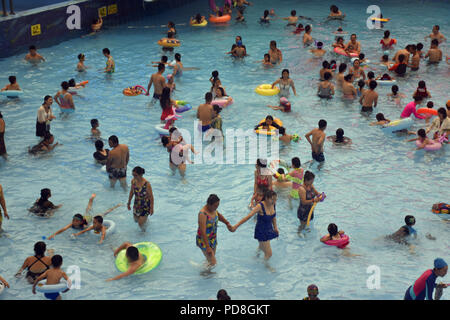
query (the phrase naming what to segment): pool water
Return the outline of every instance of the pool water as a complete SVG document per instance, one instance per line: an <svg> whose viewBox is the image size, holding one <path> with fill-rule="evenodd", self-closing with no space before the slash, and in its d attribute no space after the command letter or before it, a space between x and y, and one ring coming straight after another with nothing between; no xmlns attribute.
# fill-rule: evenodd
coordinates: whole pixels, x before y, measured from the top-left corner
<svg viewBox="0 0 450 320"><path fill-rule="evenodd" d="M317 205L310 232L302 239L297 234L296 204L289 211L286 191L280 192L277 207L278 239L271 242L273 253L269 268L256 255L257 241L253 238L254 220L249 221L232 234L220 223L218 234L217 265L211 274L202 273L204 257L195 244L198 212L212 192L221 198L219 210L233 225L248 213L247 207L253 191L254 164L235 165L201 164L188 166L185 181L170 172L167 152L161 145L154 129L162 110L145 96L127 97L122 94L123 88L138 84L146 86L152 72L149 61L158 61L163 52L156 43L167 29L159 27L170 19L181 25L197 12L208 13L207 3L202 0L144 20L107 28L96 36L72 40L39 51L48 61L37 66L25 64L20 54L0 61L2 87L14 73L26 94L19 100L0 99L0 108L6 123L6 145L9 156L8 161L0 160L0 179L11 219L2 225L9 237L0 237L0 274L9 281L11 288L3 293L0 299L43 299L41 294L34 295L25 279L17 280L13 276L27 256L32 255L33 244L69 223L74 213L84 213L90 194L95 192L94 212L99 213L119 203L126 203L129 195L118 186L111 190L106 174L91 159L95 148L89 137L90 119L97 117L104 140L114 134L130 148L129 183L132 168L139 165L147 170L145 176L151 183L155 199L155 210L145 234L141 232L126 207L118 208L107 217L117 223L115 232L99 246L94 235L83 235L72 241L69 230L46 244L64 257L64 268L76 264L81 270L81 288L64 294L62 299L213 299L218 289L225 288L233 299L302 299L306 294L306 287L313 282L319 287L321 299L402 299L405 291L438 257L449 258L449 225L429 212L433 203L449 201L448 147L435 152L414 151L414 143L405 143L406 137L384 134L379 128L368 125L380 111L389 119L398 118L404 105L409 102L419 80L425 80L436 107L443 107L448 98L449 68L444 62L432 67L421 61L421 69L398 81L400 91L407 96L399 107L387 97L391 87L378 87L379 99L377 110L369 117L361 116L359 102L343 102L338 96L331 100L320 100L316 95L321 59L315 60L301 44L301 36L293 35L284 22L276 21L263 27L257 23L264 10L273 8L273 2L262 0L245 10L246 23L196 28L177 26L182 45L173 52L180 52L185 67L199 67L197 71L186 71L177 81L176 98L186 100L197 107L210 87L209 78L213 70L219 70L223 85L236 102L221 112L224 128L251 128L268 114L280 117L289 134L298 133L302 140L280 150L280 158L288 160L297 155L304 164L311 159L310 147L304 136L322 118L328 121L326 133L331 136L340 126L353 141L351 147L335 147L325 142L325 164L319 171L316 163L304 167L316 173L315 188L327 195L326 200ZM385 25L402 48L409 43L423 42L436 23L448 39L450 2L412 0L406 7L401 0L382 3L383 16L393 19ZM46 94L56 94L61 82L73 77L78 81L89 80L88 87L75 97L76 112L68 116L61 115L55 102L52 107L57 118L51 123L51 131L62 145L47 155L33 157L27 154L27 147L36 144L35 130L36 112ZM162 264L149 273L113 282L104 281L118 274L111 251L123 242L153 241L163 250ZM334 1L347 16L341 26L350 33L356 32L368 59L378 61L382 53L379 44L383 31L366 29L366 9L373 1ZM274 9L279 16L288 16L292 8L300 15L313 17L313 37L324 42L328 51L340 22L323 23L330 5L316 2L283 1ZM286 114L266 108L267 104L277 105L277 97L258 96L253 89L260 84L276 81L283 68L289 68L299 96L290 96L293 112ZM418 234L414 255L406 247L380 239L402 227L405 215L415 215ZM361 257L344 257L339 250L318 242L330 223L335 223L351 237L350 250ZM64 204L51 219L32 217L26 211L38 197L41 188L51 188L53 204ZM276 40L283 53L283 64L267 71L258 62L268 50L270 40ZM235 61L227 55L236 35L241 35L249 55L244 61ZM373 264L381 268L381 287L376 290L367 289L367 268ZM116 62L116 71L111 77L97 71L106 64L101 49L109 47ZM196 112L184 113L176 125L193 133ZM78 74L74 69L80 52L86 54L87 73ZM424 122L416 121L413 130L424 127ZM436 237L435 241L424 238L427 232ZM445 52L449 45L443 44L440 48Z"/></svg>

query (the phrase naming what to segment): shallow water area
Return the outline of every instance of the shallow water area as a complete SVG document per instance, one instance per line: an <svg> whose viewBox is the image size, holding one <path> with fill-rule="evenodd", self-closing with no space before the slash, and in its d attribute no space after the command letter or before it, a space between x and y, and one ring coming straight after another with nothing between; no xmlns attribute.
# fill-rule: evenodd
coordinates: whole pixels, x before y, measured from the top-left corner
<svg viewBox="0 0 450 320"><path fill-rule="evenodd" d="M421 69L398 80L399 90L407 96L399 106L387 97L390 86L378 86L379 99L377 110L369 117L361 115L359 103L342 101L339 93L331 100L321 100L316 95L321 59L315 59L301 44L302 35L293 35L283 21L274 21L265 27L257 23L264 10L272 8L275 3L262 0L245 10L245 23L231 22L226 26L188 27L188 17L200 12L204 15L209 11L204 0L145 19L103 29L98 35L67 41L55 46L38 50L48 61L36 66L26 64L20 55L0 60L2 88L10 74L15 74L25 93L19 100L0 97L0 109L6 123L5 141L9 156L7 162L0 158L0 182L3 187L10 220L4 219L3 227L7 235L0 237L0 274L12 285L0 299L45 299L41 294L34 295L25 279L16 280L14 276L26 257L33 254L33 244L68 224L75 213L84 213L90 195L95 192L94 213L100 213L119 203L126 204L129 195L118 186L111 190L107 176L93 160L94 144L89 138L91 118L98 118L104 142L112 134L129 146L128 185L133 167L140 166L146 169L145 178L151 182L156 207L144 234L134 222L131 211L122 206L106 216L116 223L116 231L99 246L97 236L87 234L72 240L68 231L45 243L64 258L64 270L73 265L80 266L82 288L63 294L64 299L210 299L223 287L233 299L300 299L306 296L306 287L313 282L319 287L321 299L402 299L405 291L440 256L448 261L450 223L445 223L430 212L433 203L449 201L449 145L435 152L414 151L415 143L406 143L407 136L383 133L379 128L368 125L379 111L391 120L399 118L403 106L410 100L419 80L425 80L436 109L448 100L449 67L444 62L432 66L421 60ZM302 140L280 150L280 158L288 160L298 155L305 169L315 172L315 188L328 197L316 207L310 231L298 236L297 204L289 211L286 191L280 192L276 207L279 238L271 242L273 254L268 267L256 255L257 241L253 238L254 218L230 234L223 224L219 224L217 256L218 264L209 274L204 274L204 257L195 244L198 212L212 192L221 198L219 210L233 225L247 214L254 183L254 164L203 164L192 154L195 165L188 165L185 181L170 172L167 151L162 147L154 127L159 123L161 108L145 96L128 97L121 94L124 88L138 84L145 86L154 70L149 64L164 54L156 43L165 33L161 26L169 20L181 25L176 27L182 45L167 55L171 61L175 52L181 53L184 66L201 68L185 72L176 82L175 98L188 101L195 107L202 103L205 92L209 91L211 71L218 70L224 87L235 102L221 112L224 129L252 128L268 114L280 117L289 134L298 133ZM293 8L298 14L312 18L313 37L324 42L328 52L335 36L331 33L341 26L350 33L356 33L367 58L374 62L380 59L382 30L369 30L366 25L368 1L338 1L334 2L347 16L344 21L324 22L330 5L317 2L281 1L274 8L277 15L287 17ZM409 43L423 42L425 51L430 43L422 39L431 32L432 25L437 24L448 39L450 2L412 0L406 8L402 0L381 3L383 15L392 19L384 25L398 41L397 49ZM57 118L50 124L55 140L63 144L47 155L29 156L26 148L38 142L35 132L36 113L45 95L55 95L61 82L72 78L90 83L74 97L76 112L62 116L56 103L52 107ZM112 282L104 281L117 275L112 249L124 242L153 241L164 251L160 265L149 273ZM327 135L334 135L337 128L343 128L354 143L348 147L337 147L325 142L325 165L319 170L316 163L304 165L312 159L309 144L303 136L318 124L319 118L328 120ZM254 90L258 85L275 81L287 67L298 91L296 97L291 93L292 112L287 114L267 108L278 103L278 98L257 95ZM405 215L414 215L419 236L414 255L404 246L380 239L402 227ZM339 250L318 242L330 223L335 223L349 235L351 252L362 256L345 258ZM41 188L51 188L53 204L64 204L50 220L31 216L26 211L38 197ZM267 71L258 62L268 50L270 40L275 40L283 53L283 64ZM242 60L235 60L224 54L230 49L236 35L241 35L249 56ZM381 270L381 287L376 290L367 289L367 267L377 265ZM106 63L100 50L109 47L116 63L116 71L112 76L98 72ZM182 113L175 125L193 133L196 110ZM86 54L87 73L76 73L77 54ZM416 120L412 130L425 127L425 121ZM327 53L326 59L347 60ZM435 242L424 237L428 232L436 237ZM440 45L445 54L449 44ZM449 293L444 291L443 299L448 299Z"/></svg>

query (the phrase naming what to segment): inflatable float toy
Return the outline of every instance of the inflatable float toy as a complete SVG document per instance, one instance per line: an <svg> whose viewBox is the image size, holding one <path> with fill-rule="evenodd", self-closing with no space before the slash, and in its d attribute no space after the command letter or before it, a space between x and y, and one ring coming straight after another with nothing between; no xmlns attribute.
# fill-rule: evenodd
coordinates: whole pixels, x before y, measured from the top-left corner
<svg viewBox="0 0 450 320"><path fill-rule="evenodd" d="M234 101L231 97L231 100L229 100L224 97L218 99L212 100L211 105L217 105L221 107L222 108L224 108L228 106L233 104L234 102Z"/></svg>
<svg viewBox="0 0 450 320"><path fill-rule="evenodd" d="M174 121L181 118L181 116L177 114L176 113L177 108L173 108L174 115L169 116L165 119L166 123L164 124L158 124L154 127L157 132L161 135L163 136L167 136L170 135L169 130Z"/></svg>
<svg viewBox="0 0 450 320"><path fill-rule="evenodd" d="M179 40L175 39L162 39L158 41L157 44L165 48L179 47L181 44Z"/></svg>
<svg viewBox="0 0 450 320"><path fill-rule="evenodd" d="M306 226L309 226L311 217L312 217L312 212L313 214L314 209L318 202L314 202L313 206L312 206L308 215ZM320 202L323 202L324 201L326 197L325 193L322 192L321 196L320 194L321 199Z"/></svg>
<svg viewBox="0 0 450 320"><path fill-rule="evenodd" d="M417 113L422 114L428 114L436 116L438 115L438 111L436 109L428 108L419 108L417 111Z"/></svg>
<svg viewBox="0 0 450 320"><path fill-rule="evenodd" d="M382 86L387 86L391 85L396 84L396 80L375 80L377 83L378 84Z"/></svg>
<svg viewBox="0 0 450 320"><path fill-rule="evenodd" d="M20 97L23 93L23 91L21 90L7 90L3 91L0 91L0 95L7 96L9 98L15 98Z"/></svg>
<svg viewBox="0 0 450 320"><path fill-rule="evenodd" d="M436 215L440 217L442 219L446 219L444 220L450 219L450 204L442 203L438 203L436 209L434 209L434 204L431 211Z"/></svg>
<svg viewBox="0 0 450 320"><path fill-rule="evenodd" d="M195 24L194 22L194 24L190 23L191 26L194 27L205 27L208 23L208 22L205 18L203 22L199 24Z"/></svg>
<svg viewBox="0 0 450 320"><path fill-rule="evenodd" d="M255 90L256 93L265 96L272 96L278 94L280 91L281 90L277 87L272 88L272 85L270 84L260 84Z"/></svg>
<svg viewBox="0 0 450 320"><path fill-rule="evenodd" d="M350 242L350 241L349 237L345 234L343 234L342 236L341 234L341 239L337 240L330 240L323 242L327 245L331 246L335 246L341 249L345 248ZM323 239L325 236L321 238Z"/></svg>
<svg viewBox="0 0 450 320"><path fill-rule="evenodd" d="M415 121L411 118L403 118L405 119L400 119L392 121L387 124L382 126L381 130L386 133L394 133L392 132L408 129L411 127L414 122Z"/></svg>
<svg viewBox="0 0 450 320"><path fill-rule="evenodd" d="M36 291L43 293L59 293L69 288L68 285L67 281L65 279L61 279L61 283L52 285L48 285L44 283L47 281L44 279L39 282L36 287Z"/></svg>
<svg viewBox="0 0 450 320"><path fill-rule="evenodd" d="M229 15L225 15L223 16L219 16L221 17L215 16L210 16L209 21L216 24L225 23L231 20L231 16Z"/></svg>
<svg viewBox="0 0 450 320"><path fill-rule="evenodd" d="M105 219L102 224L107 228L106 232L109 234L110 234L114 233L116 225L114 221ZM97 235L101 235L101 232L98 232L93 229L92 232L93 234Z"/></svg>
<svg viewBox="0 0 450 320"><path fill-rule="evenodd" d="M390 18L372 18L369 20L382 22L386 22L390 21Z"/></svg>
<svg viewBox="0 0 450 320"><path fill-rule="evenodd" d="M427 144L423 149L426 151L435 151L440 149L441 148L444 141L448 141L448 139L445 135L441 135L443 136L439 137L438 141L432 140L434 142L431 144ZM416 145L417 147L421 146L421 144L417 139L416 141Z"/></svg>
<svg viewBox="0 0 450 320"><path fill-rule="evenodd" d="M333 51L337 54L349 57L359 57L359 54L353 52L349 54L345 51L344 50L344 49L336 47Z"/></svg>
<svg viewBox="0 0 450 320"><path fill-rule="evenodd" d="M130 87L126 88L123 90L123 94L127 96L136 96L141 94L144 93L145 93L146 95L147 91L144 87L139 85L137 85Z"/></svg>
<svg viewBox="0 0 450 320"><path fill-rule="evenodd" d="M269 165L269 169L271 170L273 174L278 175L279 175L277 170L278 170L279 167L283 167L284 169L289 170L291 169L291 167L286 161L279 159L275 159L277 160L272 160Z"/></svg>
<svg viewBox="0 0 450 320"><path fill-rule="evenodd" d="M192 109L192 106L188 103L186 101L180 100L176 100L176 105L181 106L181 107L175 109L175 112L178 113L182 113L184 112Z"/></svg>
<svg viewBox="0 0 450 320"><path fill-rule="evenodd" d="M158 245L152 242L142 242L132 245L137 248L140 253L145 257L145 263L133 274L144 274L156 268L160 264L162 257L162 252ZM124 249L119 252L115 261L115 264L118 270L125 273L128 269L128 261L126 255L126 250Z"/></svg>
<svg viewBox="0 0 450 320"><path fill-rule="evenodd" d="M278 129L277 128L273 126L269 126L269 130L264 129L260 129L260 125L255 131L257 134L268 135L274 135L276 134ZM282 127L283 124L281 120L277 118L274 118L273 122L277 124L278 126ZM259 122L259 124L260 124L266 121L266 119L264 119Z"/></svg>

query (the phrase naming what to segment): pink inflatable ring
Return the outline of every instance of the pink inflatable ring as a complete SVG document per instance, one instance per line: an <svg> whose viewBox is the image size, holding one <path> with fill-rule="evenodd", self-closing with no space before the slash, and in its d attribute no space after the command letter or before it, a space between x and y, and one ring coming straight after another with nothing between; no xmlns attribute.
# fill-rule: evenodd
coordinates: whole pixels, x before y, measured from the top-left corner
<svg viewBox="0 0 450 320"><path fill-rule="evenodd" d="M345 248L349 243L350 242L349 238L346 234L342 234L344 235L341 235L341 239L337 240L330 240L323 242L326 244L330 246L336 246L341 249Z"/></svg>

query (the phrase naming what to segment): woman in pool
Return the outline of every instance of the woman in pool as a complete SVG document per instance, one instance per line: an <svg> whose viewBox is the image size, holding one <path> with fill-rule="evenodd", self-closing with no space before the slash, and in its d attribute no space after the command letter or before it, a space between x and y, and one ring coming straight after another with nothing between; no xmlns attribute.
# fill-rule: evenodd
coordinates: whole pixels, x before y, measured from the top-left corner
<svg viewBox="0 0 450 320"><path fill-rule="evenodd" d="M283 60L282 55L282 51L277 48L277 44L276 41L272 40L271 42L270 40L270 46L268 54L270 55L270 60L272 64L281 64L282 60Z"/></svg>
<svg viewBox="0 0 450 320"><path fill-rule="evenodd" d="M390 120L385 118L383 113L378 113L376 116L376 122L372 122L371 121L370 126L381 125L385 125L391 122L390 121Z"/></svg>
<svg viewBox="0 0 450 320"><path fill-rule="evenodd" d="M198 229L196 237L196 244L202 251L208 262L209 266L213 266L217 264L216 256L217 240L217 229L219 221L225 224L230 232L232 231L232 227L229 221L226 220L222 214L217 211L220 203L219 197L215 194L210 194L204 207L199 211L198 218Z"/></svg>
<svg viewBox="0 0 450 320"><path fill-rule="evenodd" d="M396 40L390 37L390 32L391 31L387 30L384 32L384 36L383 39L380 40L380 44L382 45L382 50L387 50L392 49L395 44L396 44Z"/></svg>
<svg viewBox="0 0 450 320"><path fill-rule="evenodd" d="M135 199L133 209L133 214L135 222L137 222L142 231L145 231L145 225L147 221L149 215L153 215L154 211L154 199L150 182L146 180L143 176L145 174L145 170L137 165L132 172L133 178L131 181L131 187L128 201L127 206L128 210L131 210L131 201L134 195Z"/></svg>
<svg viewBox="0 0 450 320"><path fill-rule="evenodd" d="M249 214L232 227L232 231L234 231L241 225L247 221L256 214L258 213L257 218L257 222L255 227L254 238L258 240L259 244L258 250L262 250L264 253L264 259L267 260L272 256L272 250L269 242L279 236L279 232L276 221L276 208L277 194L271 190L266 190L263 200L259 204L255 206Z"/></svg>
<svg viewBox="0 0 450 320"><path fill-rule="evenodd" d="M341 37L337 37L336 42L332 44L333 49L334 48L338 48L345 49L344 39Z"/></svg>
<svg viewBox="0 0 450 320"><path fill-rule="evenodd" d="M233 99L229 96L226 96L225 93L224 89L221 87L217 87L215 91L215 94L214 99L217 100L227 100L227 103L223 106L225 107L229 105ZM214 104L214 101L211 103Z"/></svg>
<svg viewBox="0 0 450 320"><path fill-rule="evenodd" d="M220 88L223 90L223 95L226 96L227 96L225 89L222 85L220 80L217 76L216 78L213 78L212 83L211 91L210 91L213 95L217 94L217 89Z"/></svg>
<svg viewBox="0 0 450 320"><path fill-rule="evenodd" d="M341 128L340 128L336 130L336 135L329 136L328 135L327 140L332 142L335 145L350 145L352 142L353 141L349 138L344 136L344 130Z"/></svg>
<svg viewBox="0 0 450 320"><path fill-rule="evenodd" d="M189 158L188 153L190 149L194 154L198 154L194 149L192 145L188 144L183 145L182 142L183 138L184 137L180 136L177 141L171 140L166 136L161 137L161 141L163 145L167 150L169 154L169 165L171 170L174 175L177 168L179 171L181 176L184 177L186 168L186 162L192 163Z"/></svg>
<svg viewBox="0 0 450 320"><path fill-rule="evenodd" d="M297 212L297 216L301 223L297 232L301 232L306 226L306 225L310 210L315 202L319 202L323 198L321 194L317 191L313 185L315 176L312 172L306 170L303 180L303 184L299 187L298 192L300 199L299 206ZM314 216L313 212L310 220L313 220Z"/></svg>
<svg viewBox="0 0 450 320"><path fill-rule="evenodd" d="M51 96L48 95L44 97L44 102L38 110L37 113L36 132L36 136L40 137L44 137L45 133L50 131L50 123L53 119L57 118L53 115L51 107L53 100Z"/></svg>
<svg viewBox="0 0 450 320"><path fill-rule="evenodd" d="M341 63L338 68L338 73L336 76L336 86L339 88L341 88L344 81L345 73L345 72L347 68L347 64L345 63Z"/></svg>
<svg viewBox="0 0 450 320"><path fill-rule="evenodd" d="M104 149L104 144L102 140L98 140L95 142L96 152L92 154L97 163L98 163L102 165L106 165L107 160L109 152L109 149Z"/></svg>
<svg viewBox="0 0 450 320"><path fill-rule="evenodd" d="M263 15L264 16L260 18L260 22L261 24L266 23L270 23L270 20L273 20L267 16L269 16L269 10L265 10Z"/></svg>
<svg viewBox="0 0 450 320"><path fill-rule="evenodd" d="M44 217L48 217L53 215L55 210L59 209L62 205L57 205L55 206L52 202L48 200L51 196L51 190L47 188L43 188L45 189L41 189L40 195L41 194L40 198L36 200L33 206L29 209L28 210L36 215Z"/></svg>
<svg viewBox="0 0 450 320"><path fill-rule="evenodd" d="M311 25L306 25L304 32L302 43L303 43L304 47L311 45L313 43L313 39L311 35L312 30Z"/></svg>
<svg viewBox="0 0 450 320"><path fill-rule="evenodd" d="M352 74L353 76L353 77L352 81L356 81L360 79L365 80L366 78L365 72L364 71L360 66L360 61L359 59L355 59L355 60L353 63L353 67L350 67L349 74Z"/></svg>
<svg viewBox="0 0 450 320"><path fill-rule="evenodd" d="M437 140L440 136L445 135L450 138L450 117L448 117L445 108L439 108L438 111L438 117L435 117L431 124L426 130L427 135L430 131L433 131L433 139Z"/></svg>
<svg viewBox="0 0 450 320"><path fill-rule="evenodd" d="M295 86L293 80L289 78L289 70L287 69L283 69L282 72L282 77L277 80L271 85L273 89L276 84L280 84L279 85L280 90L279 97L284 97L288 98L290 93L289 92L291 87L294 94L295 95L296 95L296 91Z"/></svg>
<svg viewBox="0 0 450 320"><path fill-rule="evenodd" d="M16 274L15 277L19 279L22 275L22 273L26 268L27 270L26 278L30 284L33 284L36 279L42 274L50 268L51 264L51 258L53 254L49 256L45 256L46 248L46 244L40 240L39 242L35 243L34 248L35 255L26 258L22 266Z"/></svg>
<svg viewBox="0 0 450 320"><path fill-rule="evenodd" d="M59 91L55 94L54 99L60 107L62 109L75 109L75 105L74 104L72 95L68 91L69 87L70 87L68 82L64 80L61 84L61 86L62 90Z"/></svg>

